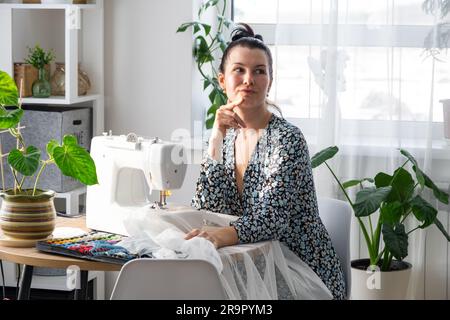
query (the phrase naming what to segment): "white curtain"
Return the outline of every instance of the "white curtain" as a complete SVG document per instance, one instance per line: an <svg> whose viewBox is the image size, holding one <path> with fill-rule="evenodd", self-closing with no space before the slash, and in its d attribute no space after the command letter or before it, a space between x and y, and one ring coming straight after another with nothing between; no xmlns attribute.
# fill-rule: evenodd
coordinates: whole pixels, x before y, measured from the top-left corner
<svg viewBox="0 0 450 320"><path fill-rule="evenodd" d="M442 110L439 100L444 99L450 77L449 65L428 56L424 50L426 35L440 18L424 14L421 7L423 0L387 0L383 1L363 0L273 0L275 32L273 49L276 74L271 96L281 107L286 118L301 128L309 144L311 156L316 152L326 147L335 145L340 148L339 155L331 164L341 181L358 178L374 177L380 170L390 174L405 161L397 149L402 148L409 150L417 159L423 170L433 178L438 178L433 170L433 149L445 149L442 126ZM428 231L419 230L410 235L408 260L413 266L413 274L408 298L425 299L426 240ZM316 186L319 196L343 197L327 168L322 167L314 170ZM364 241L355 219L352 226L351 259L367 257Z"/></svg>

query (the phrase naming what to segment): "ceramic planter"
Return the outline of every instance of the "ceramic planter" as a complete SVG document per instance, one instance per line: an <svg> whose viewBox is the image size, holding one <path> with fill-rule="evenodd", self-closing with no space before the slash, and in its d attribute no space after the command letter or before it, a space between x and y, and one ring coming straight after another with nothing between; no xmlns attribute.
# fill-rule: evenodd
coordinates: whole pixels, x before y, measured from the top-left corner
<svg viewBox="0 0 450 320"><path fill-rule="evenodd" d="M5 236L15 239L26 240L44 239L52 233L55 227L55 221L56 213L53 200L56 192L39 190L35 196L24 194L19 194L15 195L11 190L0 193L2 200L0 211L0 226Z"/></svg>
<svg viewBox="0 0 450 320"><path fill-rule="evenodd" d="M371 271L366 269L369 264L369 258L351 261L351 277L352 281L351 290L351 299L356 300L402 300L406 298L412 267L409 263L402 261L392 261L393 265L396 270L383 272L379 271Z"/></svg>

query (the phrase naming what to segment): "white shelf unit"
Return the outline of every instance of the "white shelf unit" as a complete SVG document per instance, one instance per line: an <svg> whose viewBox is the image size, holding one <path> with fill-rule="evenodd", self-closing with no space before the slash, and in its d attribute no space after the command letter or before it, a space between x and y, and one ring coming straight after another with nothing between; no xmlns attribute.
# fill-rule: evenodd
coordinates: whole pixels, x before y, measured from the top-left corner
<svg viewBox="0 0 450 320"><path fill-rule="evenodd" d="M56 62L65 62L65 96L54 96L44 99L38 99L30 97L23 99L22 104L69 105L88 102L93 109L93 135L100 135L104 130L104 22L103 0L97 0L85 5L57 4L40 4L0 3L0 39L2 39L2 50L0 50L0 69L13 76L14 63L24 61L29 53L27 48L39 44L46 50L53 49L56 56ZM83 96L78 96L78 68L79 62L82 70L88 74L92 86L87 95Z"/></svg>

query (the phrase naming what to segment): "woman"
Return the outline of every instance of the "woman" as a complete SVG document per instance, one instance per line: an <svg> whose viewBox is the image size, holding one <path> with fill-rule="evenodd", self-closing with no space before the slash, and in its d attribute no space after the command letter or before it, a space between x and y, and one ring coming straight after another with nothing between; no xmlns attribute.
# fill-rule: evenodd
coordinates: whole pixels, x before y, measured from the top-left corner
<svg viewBox="0 0 450 320"><path fill-rule="evenodd" d="M231 245L269 240L279 240L300 257L321 279L336 299L345 299L345 287L342 269L328 234L319 217L310 161L306 142L300 130L285 120L269 112L270 103L266 99L273 80L272 58L269 48L264 44L260 35L254 35L253 31L248 25L242 24L232 34L232 41L225 51L220 66L218 79L229 100L227 104L218 109L209 144L208 153L202 164L200 176L192 203L195 208L239 216L230 226L211 231L203 231L196 229L187 234L186 239L198 236L208 239L218 248Z"/></svg>

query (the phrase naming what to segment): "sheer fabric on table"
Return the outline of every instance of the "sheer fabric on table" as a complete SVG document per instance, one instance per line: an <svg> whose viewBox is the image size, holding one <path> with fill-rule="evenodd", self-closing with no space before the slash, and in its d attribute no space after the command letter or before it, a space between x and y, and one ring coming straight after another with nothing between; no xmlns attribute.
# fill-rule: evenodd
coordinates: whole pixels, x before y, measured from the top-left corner
<svg viewBox="0 0 450 320"><path fill-rule="evenodd" d="M217 250L211 242L203 238L198 237L188 240L184 240L185 234L195 228L210 228L226 226L237 217L200 210L195 210L189 207L170 207L165 210L148 208L127 217L124 223L130 238L118 244L123 246L133 253L147 254L157 258L171 258L203 259L212 263L217 269L220 275L221 281L227 294L230 299L248 300L273 299L299 299L303 300L320 299L332 299L331 293L312 269L284 245L277 241L270 241L224 247Z"/></svg>

